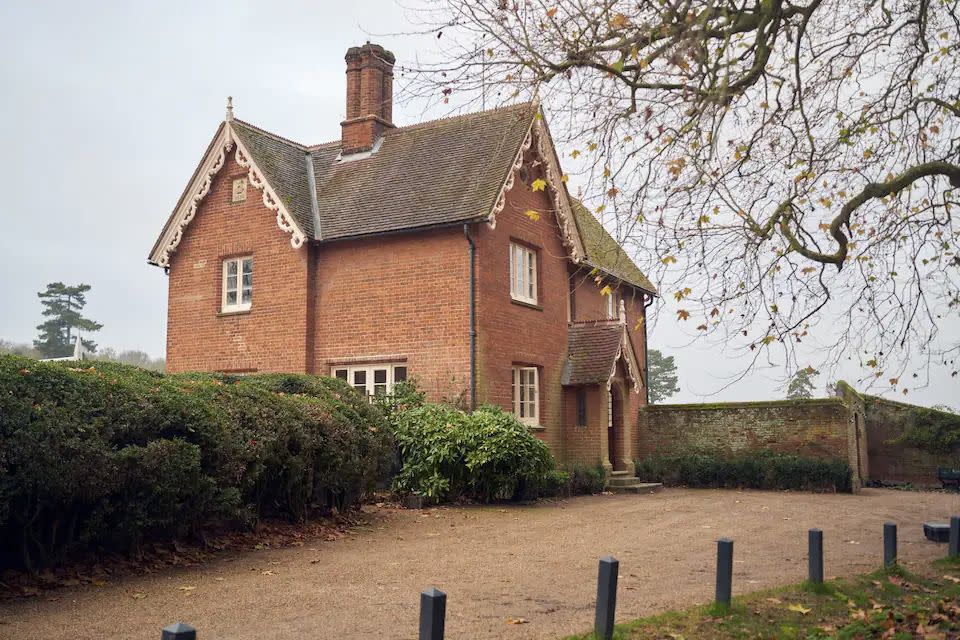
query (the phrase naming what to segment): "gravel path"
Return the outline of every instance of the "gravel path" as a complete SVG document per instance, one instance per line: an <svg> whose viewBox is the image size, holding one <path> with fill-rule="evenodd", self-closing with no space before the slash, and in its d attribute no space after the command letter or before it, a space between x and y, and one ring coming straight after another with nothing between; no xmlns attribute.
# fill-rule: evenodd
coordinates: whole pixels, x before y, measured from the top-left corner
<svg viewBox="0 0 960 640"><path fill-rule="evenodd" d="M921 522L960 513L960 495L869 490L855 496L669 489L653 495L592 496L532 506L441 508L420 512L379 509L371 525L339 541L223 557L201 567L127 579L101 587L90 586L54 592L55 600L36 599L0 604L0 638L62 639L91 638L156 638L162 626L179 619L197 626L201 640L361 638L416 638L419 590L434 585L448 593L447 638L555 638L590 628L598 557L610 553L620 559L619 621L712 599L716 537L735 538L734 593L799 581L806 575L806 528L819 525L824 531L827 577L871 570L880 565L882 521L893 520L900 523L900 558L905 565L944 555L946 547L923 540ZM524 618L525 624L507 624L508 618Z"/></svg>

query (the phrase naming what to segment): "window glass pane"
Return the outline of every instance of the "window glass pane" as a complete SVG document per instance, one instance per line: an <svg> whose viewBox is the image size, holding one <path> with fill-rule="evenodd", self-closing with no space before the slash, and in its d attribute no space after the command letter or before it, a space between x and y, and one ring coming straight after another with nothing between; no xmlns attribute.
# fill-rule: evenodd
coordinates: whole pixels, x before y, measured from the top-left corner
<svg viewBox="0 0 960 640"><path fill-rule="evenodd" d="M374 369L374 384L385 384L387 381L387 369Z"/></svg>
<svg viewBox="0 0 960 640"><path fill-rule="evenodd" d="M386 395L387 391L387 384L374 384L374 395Z"/></svg>
<svg viewBox="0 0 960 640"><path fill-rule="evenodd" d="M242 290L242 303L246 304L251 303L252 297L252 289L246 288Z"/></svg>
<svg viewBox="0 0 960 640"><path fill-rule="evenodd" d="M252 287L252 273L243 273L242 280L243 286L248 287Z"/></svg>
<svg viewBox="0 0 960 640"><path fill-rule="evenodd" d="M243 273L246 274L252 273L252 258L248 258L243 260Z"/></svg>
<svg viewBox="0 0 960 640"><path fill-rule="evenodd" d="M366 370L355 370L353 373L353 380L355 385L366 385Z"/></svg>
<svg viewBox="0 0 960 640"><path fill-rule="evenodd" d="M337 369L335 372L335 377L339 379L346 380L348 379L348 373L347 369Z"/></svg>
<svg viewBox="0 0 960 640"><path fill-rule="evenodd" d="M394 383L408 380L407 379L407 366L395 366L394 369Z"/></svg>
<svg viewBox="0 0 960 640"><path fill-rule="evenodd" d="M226 295L226 303L229 307L229 305L235 305L237 302L237 293L234 289L233 291L228 291Z"/></svg>
<svg viewBox="0 0 960 640"><path fill-rule="evenodd" d="M237 261L233 260L229 260L231 261L227 261L227 275L237 275Z"/></svg>
<svg viewBox="0 0 960 640"><path fill-rule="evenodd" d="M228 275L226 282L226 287L228 291L237 289L237 275Z"/></svg>

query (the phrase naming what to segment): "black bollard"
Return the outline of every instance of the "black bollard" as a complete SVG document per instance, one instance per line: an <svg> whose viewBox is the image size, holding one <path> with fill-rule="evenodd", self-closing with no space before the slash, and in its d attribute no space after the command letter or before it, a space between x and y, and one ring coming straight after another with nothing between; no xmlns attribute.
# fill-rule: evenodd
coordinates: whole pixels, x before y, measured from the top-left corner
<svg viewBox="0 0 960 640"><path fill-rule="evenodd" d="M883 530L883 553L884 567L891 567L897 564L897 527L896 523L890 522L885 522Z"/></svg>
<svg viewBox="0 0 960 640"><path fill-rule="evenodd" d="M948 554L949 557L954 558L960 557L960 516L952 516L950 522L950 528Z"/></svg>
<svg viewBox="0 0 960 640"><path fill-rule="evenodd" d="M443 640L445 629L445 618L446 594L435 588L430 588L421 593L419 640Z"/></svg>
<svg viewBox="0 0 960 640"><path fill-rule="evenodd" d="M808 578L811 584L823 584L823 534L822 530L814 528L808 531Z"/></svg>
<svg viewBox="0 0 960 640"><path fill-rule="evenodd" d="M161 630L161 640L196 640L197 636L196 630L191 626L181 622L169 625Z"/></svg>
<svg viewBox="0 0 960 640"><path fill-rule="evenodd" d="M726 538L720 538L717 543L716 597L716 602L721 605L726 606L730 606L732 595L732 575L733 553L733 540Z"/></svg>
<svg viewBox="0 0 960 640"><path fill-rule="evenodd" d="M616 602L619 562L612 555L600 559L599 564L595 621L595 635L602 640L611 640L614 632L614 626Z"/></svg>

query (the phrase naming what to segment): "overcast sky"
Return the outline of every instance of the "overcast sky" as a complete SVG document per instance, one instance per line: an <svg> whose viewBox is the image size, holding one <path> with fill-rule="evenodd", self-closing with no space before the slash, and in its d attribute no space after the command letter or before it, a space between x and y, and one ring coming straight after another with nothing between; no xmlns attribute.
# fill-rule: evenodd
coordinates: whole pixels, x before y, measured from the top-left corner
<svg viewBox="0 0 960 640"><path fill-rule="evenodd" d="M0 175L6 184L0 210L0 338L27 343L35 336L41 308L36 295L50 281L92 284L86 315L104 324L97 343L119 349L140 349L161 357L165 349L166 278L160 269L146 265L146 255L223 116L226 96L233 94L237 116L299 142L314 143L338 139L344 111L344 59L346 49L372 38L395 53L400 63L430 52L432 38L385 35L411 30L404 9L388 0L246 2L242 0L191 2L6 2L0 3ZM676 401L771 399L782 396L782 370L776 362L717 394L740 364L714 345L686 346L687 339L675 328L669 308L652 331L650 345L677 357L682 390ZM946 403L960 406L957 380L938 374L928 387L913 390L908 400L924 404ZM398 106L394 120L407 125L424 117L423 113ZM841 369L840 374L855 382L859 369Z"/></svg>

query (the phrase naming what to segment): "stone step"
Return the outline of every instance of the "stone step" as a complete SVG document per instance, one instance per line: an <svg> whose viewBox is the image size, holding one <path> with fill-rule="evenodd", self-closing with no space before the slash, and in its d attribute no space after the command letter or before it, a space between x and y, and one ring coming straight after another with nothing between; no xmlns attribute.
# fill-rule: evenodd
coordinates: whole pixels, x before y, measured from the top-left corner
<svg viewBox="0 0 960 640"><path fill-rule="evenodd" d="M610 472L611 477L617 477L630 476L632 475L631 471L625 470L615 470Z"/></svg>
<svg viewBox="0 0 960 640"><path fill-rule="evenodd" d="M608 477L607 482L607 486L622 486L634 484L640 481L633 475L614 475L616 472Z"/></svg>
<svg viewBox="0 0 960 640"><path fill-rule="evenodd" d="M606 490L612 493L619 494L649 494L657 492L662 489L662 483L651 483L637 481L633 484L613 486L615 485L608 485Z"/></svg>

